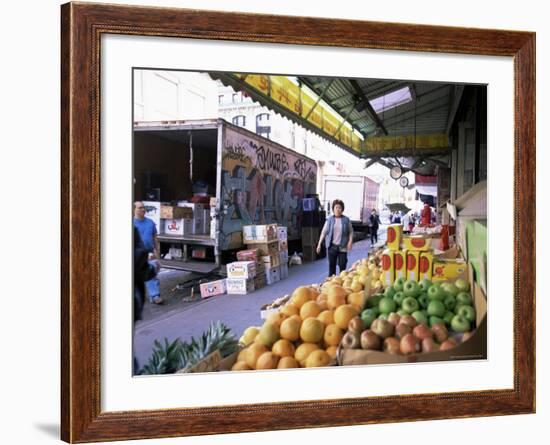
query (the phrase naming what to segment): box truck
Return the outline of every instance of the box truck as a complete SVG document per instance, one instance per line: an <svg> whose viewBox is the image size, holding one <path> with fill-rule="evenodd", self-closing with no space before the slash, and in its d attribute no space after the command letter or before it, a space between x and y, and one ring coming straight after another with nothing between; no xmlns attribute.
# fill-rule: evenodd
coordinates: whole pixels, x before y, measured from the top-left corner
<svg viewBox="0 0 550 445"><path fill-rule="evenodd" d="M139 122L134 124L133 141L134 155L133 159L134 199L139 200L183 205L183 201L203 202L210 211L211 221L207 233L194 232L174 235L160 232L159 239L163 245L161 251L180 246L182 253L180 261L162 261L163 266L208 273L221 265L223 253L243 248L242 226L247 225L277 223L288 228L288 241L299 239L301 235L302 201L304 196L316 193L317 166L315 161L277 143L220 119L202 120ZM214 261L193 260L189 250L201 247L213 251Z"/></svg>

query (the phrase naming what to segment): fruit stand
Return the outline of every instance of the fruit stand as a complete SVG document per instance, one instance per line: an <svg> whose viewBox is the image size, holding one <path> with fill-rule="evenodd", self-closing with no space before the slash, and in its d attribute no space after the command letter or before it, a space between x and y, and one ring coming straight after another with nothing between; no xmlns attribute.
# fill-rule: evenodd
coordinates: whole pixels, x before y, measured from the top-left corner
<svg viewBox="0 0 550 445"><path fill-rule="evenodd" d="M457 246L436 256L431 247L429 236L406 237L395 227L395 233L388 237L388 248L375 250L367 257L353 264L351 268L320 283L299 287L289 296L280 298L267 308L264 325L247 328L239 340L242 350L233 356L232 371L290 368L420 362L448 360L469 360L486 358L486 317L487 307L485 293L475 280L473 268L463 259Z"/></svg>

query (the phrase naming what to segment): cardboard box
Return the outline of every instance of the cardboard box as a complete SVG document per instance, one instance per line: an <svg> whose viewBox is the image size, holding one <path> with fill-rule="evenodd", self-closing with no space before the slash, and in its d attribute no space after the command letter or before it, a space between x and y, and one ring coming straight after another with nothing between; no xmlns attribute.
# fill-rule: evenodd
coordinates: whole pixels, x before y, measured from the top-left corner
<svg viewBox="0 0 550 445"><path fill-rule="evenodd" d="M394 255L394 251L389 249L383 250L381 262L382 266L382 274L380 280L387 286L391 284L395 281L395 270Z"/></svg>
<svg viewBox="0 0 550 445"><path fill-rule="evenodd" d="M251 244L247 244L248 249L258 249L259 254L260 256L273 255L277 255L279 252L278 245L278 241L274 241L276 242L267 243Z"/></svg>
<svg viewBox="0 0 550 445"><path fill-rule="evenodd" d="M402 235L403 237L402 230L402 225L398 224L390 224L387 229L387 248L391 250L399 250L401 245Z"/></svg>
<svg viewBox="0 0 550 445"><path fill-rule="evenodd" d="M320 229L317 227L303 227L302 230L302 246L317 246L317 244L319 240L320 233Z"/></svg>
<svg viewBox="0 0 550 445"><path fill-rule="evenodd" d="M161 203L157 201L142 201L146 211L145 216L150 219L154 222L157 230L157 234L161 234L164 233L164 225L161 219Z"/></svg>
<svg viewBox="0 0 550 445"><path fill-rule="evenodd" d="M218 280L206 283L200 284L200 290L202 298L206 298L218 295L226 294L226 279L221 279L223 280Z"/></svg>
<svg viewBox="0 0 550 445"><path fill-rule="evenodd" d="M281 241L287 241L288 239L288 231L286 226L278 226L277 229L278 240Z"/></svg>
<svg viewBox="0 0 550 445"><path fill-rule="evenodd" d="M252 292L255 290L254 283L254 279L252 278L248 279L244 278L226 278L226 284L227 294L235 294L244 295Z"/></svg>
<svg viewBox="0 0 550 445"><path fill-rule="evenodd" d="M487 359L487 304L486 297L480 286L473 279L473 272L470 266L467 274L470 278L473 302L476 310L476 328L472 336L466 341L447 351L438 351L430 353L422 353L407 355L395 355L384 353L380 351L370 351L359 349L344 349L339 346L338 355L338 362L340 366L349 365L354 365L425 362L482 359ZM463 335L454 333L453 336L460 341Z"/></svg>
<svg viewBox="0 0 550 445"><path fill-rule="evenodd" d="M288 251L288 241L286 240L279 240L278 243L278 249L280 252L283 251Z"/></svg>
<svg viewBox="0 0 550 445"><path fill-rule="evenodd" d="M238 251L236 255L238 261L253 261L257 262L260 258L260 254L258 248L253 248L255 249L250 249Z"/></svg>
<svg viewBox="0 0 550 445"><path fill-rule="evenodd" d="M205 205L201 203L191 203L183 201L179 201L181 202L178 202L178 207L187 208L188 208L192 209L193 213L193 218L200 220L204 219L203 218L204 213Z"/></svg>
<svg viewBox="0 0 550 445"><path fill-rule="evenodd" d="M421 252L419 262L419 282L426 278L427 279L432 280L432 273L434 257L433 253L429 251L425 252Z"/></svg>
<svg viewBox="0 0 550 445"><path fill-rule="evenodd" d="M192 235L194 230L193 221L195 220L189 219L163 219L163 225L164 229L163 233L169 235L180 235L178 236Z"/></svg>
<svg viewBox="0 0 550 445"><path fill-rule="evenodd" d="M407 279L412 280L419 281L419 271L420 251L413 250L411 251L407 251Z"/></svg>
<svg viewBox="0 0 550 445"><path fill-rule="evenodd" d="M280 257L278 252L276 255L272 255L262 256L261 258L262 264L263 262L266 267L268 266L272 266L271 267L280 265Z"/></svg>
<svg viewBox="0 0 550 445"><path fill-rule="evenodd" d="M435 258L433 262L432 275L432 279L434 282L438 281L442 281L455 280L459 278L467 278L467 263L462 259L440 259Z"/></svg>
<svg viewBox="0 0 550 445"><path fill-rule="evenodd" d="M283 264L288 264L289 257L288 255L288 251L283 251L285 252L279 252L279 257L281 266Z"/></svg>
<svg viewBox="0 0 550 445"><path fill-rule="evenodd" d="M194 247L192 250L192 258L205 259L206 257L206 248L204 247Z"/></svg>
<svg viewBox="0 0 550 445"><path fill-rule="evenodd" d="M280 281L281 277L280 276L280 267L278 266L273 266L269 267L266 267L265 271L266 279L267 284L269 285L274 283Z"/></svg>
<svg viewBox="0 0 550 445"><path fill-rule="evenodd" d="M186 219L193 218L193 211L192 209L174 206L161 205L160 210L160 214L162 219Z"/></svg>
<svg viewBox="0 0 550 445"><path fill-rule="evenodd" d="M169 249L169 256L173 259L181 259L183 256L183 252L182 248L173 246L172 245Z"/></svg>
<svg viewBox="0 0 550 445"><path fill-rule="evenodd" d="M257 290L266 286L267 284L267 282L265 272L261 274L257 274L254 278L254 286L255 290Z"/></svg>
<svg viewBox="0 0 550 445"><path fill-rule="evenodd" d="M237 262L230 263L226 265L227 274L228 278L245 278L247 279L254 278L256 271L256 261L239 261Z"/></svg>
<svg viewBox="0 0 550 445"><path fill-rule="evenodd" d="M216 350L211 353L195 364L187 368L178 371L175 373L196 373L224 371L230 371L233 365L236 363L240 349L224 358L221 354L220 350Z"/></svg>
<svg viewBox="0 0 550 445"><path fill-rule="evenodd" d="M403 236L402 241L403 248L408 251L428 251L431 247L431 237L427 237L422 235L415 236Z"/></svg>
<svg viewBox="0 0 550 445"><path fill-rule="evenodd" d="M279 265L280 271L280 279L284 279L288 278L288 264L286 263L281 263L280 267Z"/></svg>
<svg viewBox="0 0 550 445"><path fill-rule="evenodd" d="M265 274L265 266L263 262L259 261L258 261L254 264L256 264L256 275L263 274Z"/></svg>
<svg viewBox="0 0 550 445"><path fill-rule="evenodd" d="M243 242L246 244L269 243L276 241L278 241L277 236L277 224L268 224L266 225L253 225L243 226Z"/></svg>
<svg viewBox="0 0 550 445"><path fill-rule="evenodd" d="M407 251L403 250L394 251L394 278L396 279L400 277L407 279L408 274L407 273Z"/></svg>

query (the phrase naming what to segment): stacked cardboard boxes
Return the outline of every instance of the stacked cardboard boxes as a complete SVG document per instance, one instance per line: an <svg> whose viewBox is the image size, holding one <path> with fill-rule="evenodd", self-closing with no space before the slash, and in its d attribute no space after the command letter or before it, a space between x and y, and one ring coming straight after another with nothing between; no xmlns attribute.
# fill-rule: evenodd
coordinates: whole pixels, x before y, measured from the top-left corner
<svg viewBox="0 0 550 445"><path fill-rule="evenodd" d="M382 255L382 266L383 270L382 279L386 285L392 284L398 278L420 281L426 279L437 281L453 280L460 277L464 277L467 272L467 263L459 257L458 251L450 251L444 255L438 256L434 255L431 245L431 238L421 235L403 236L401 225L396 224L388 226L387 239L387 248Z"/></svg>
<svg viewBox="0 0 550 445"><path fill-rule="evenodd" d="M260 289L266 285L265 267L261 259L260 253L259 249L255 248L244 250L237 252L237 261L253 261L255 264L255 268L256 270L254 278L254 285L255 289Z"/></svg>
<svg viewBox="0 0 550 445"><path fill-rule="evenodd" d="M200 235L211 234L211 226L210 209L203 204L180 201L177 206L166 205L160 204L158 225L159 229L159 233L170 235L186 236L189 235Z"/></svg>
<svg viewBox="0 0 550 445"><path fill-rule="evenodd" d="M226 279L221 279L223 280L218 280L206 283L200 284L200 290L202 298L206 298L218 295L226 294Z"/></svg>
<svg viewBox="0 0 550 445"><path fill-rule="evenodd" d="M255 284L254 280L256 273L256 261L239 261L227 264L227 277L226 282L228 294L247 294L255 290Z"/></svg>

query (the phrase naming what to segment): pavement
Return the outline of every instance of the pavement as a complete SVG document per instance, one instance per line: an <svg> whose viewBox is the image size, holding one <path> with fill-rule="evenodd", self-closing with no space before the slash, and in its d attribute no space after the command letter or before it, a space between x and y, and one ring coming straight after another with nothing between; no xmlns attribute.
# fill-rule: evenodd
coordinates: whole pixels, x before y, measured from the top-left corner
<svg viewBox="0 0 550 445"><path fill-rule="evenodd" d="M141 366L147 362L152 352L154 339L162 340L166 337L170 342L179 337L183 341L190 341L191 337L199 337L209 326L212 321L221 321L232 330L238 339L247 327L264 324L259 314L261 306L272 302L279 297L292 293L297 286L323 282L328 273L328 260L326 258L313 262L289 267L289 274L287 278L246 295L222 295L202 300L195 290L191 296L190 280L196 277L192 273L162 269L159 278L161 282L161 295L166 303L162 305L146 304L143 315L143 320L136 322L134 329L134 354ZM368 256L370 241L365 239L354 243L352 250L348 255L348 267L357 260ZM385 241L386 227L381 225L378 245L382 245Z"/></svg>

